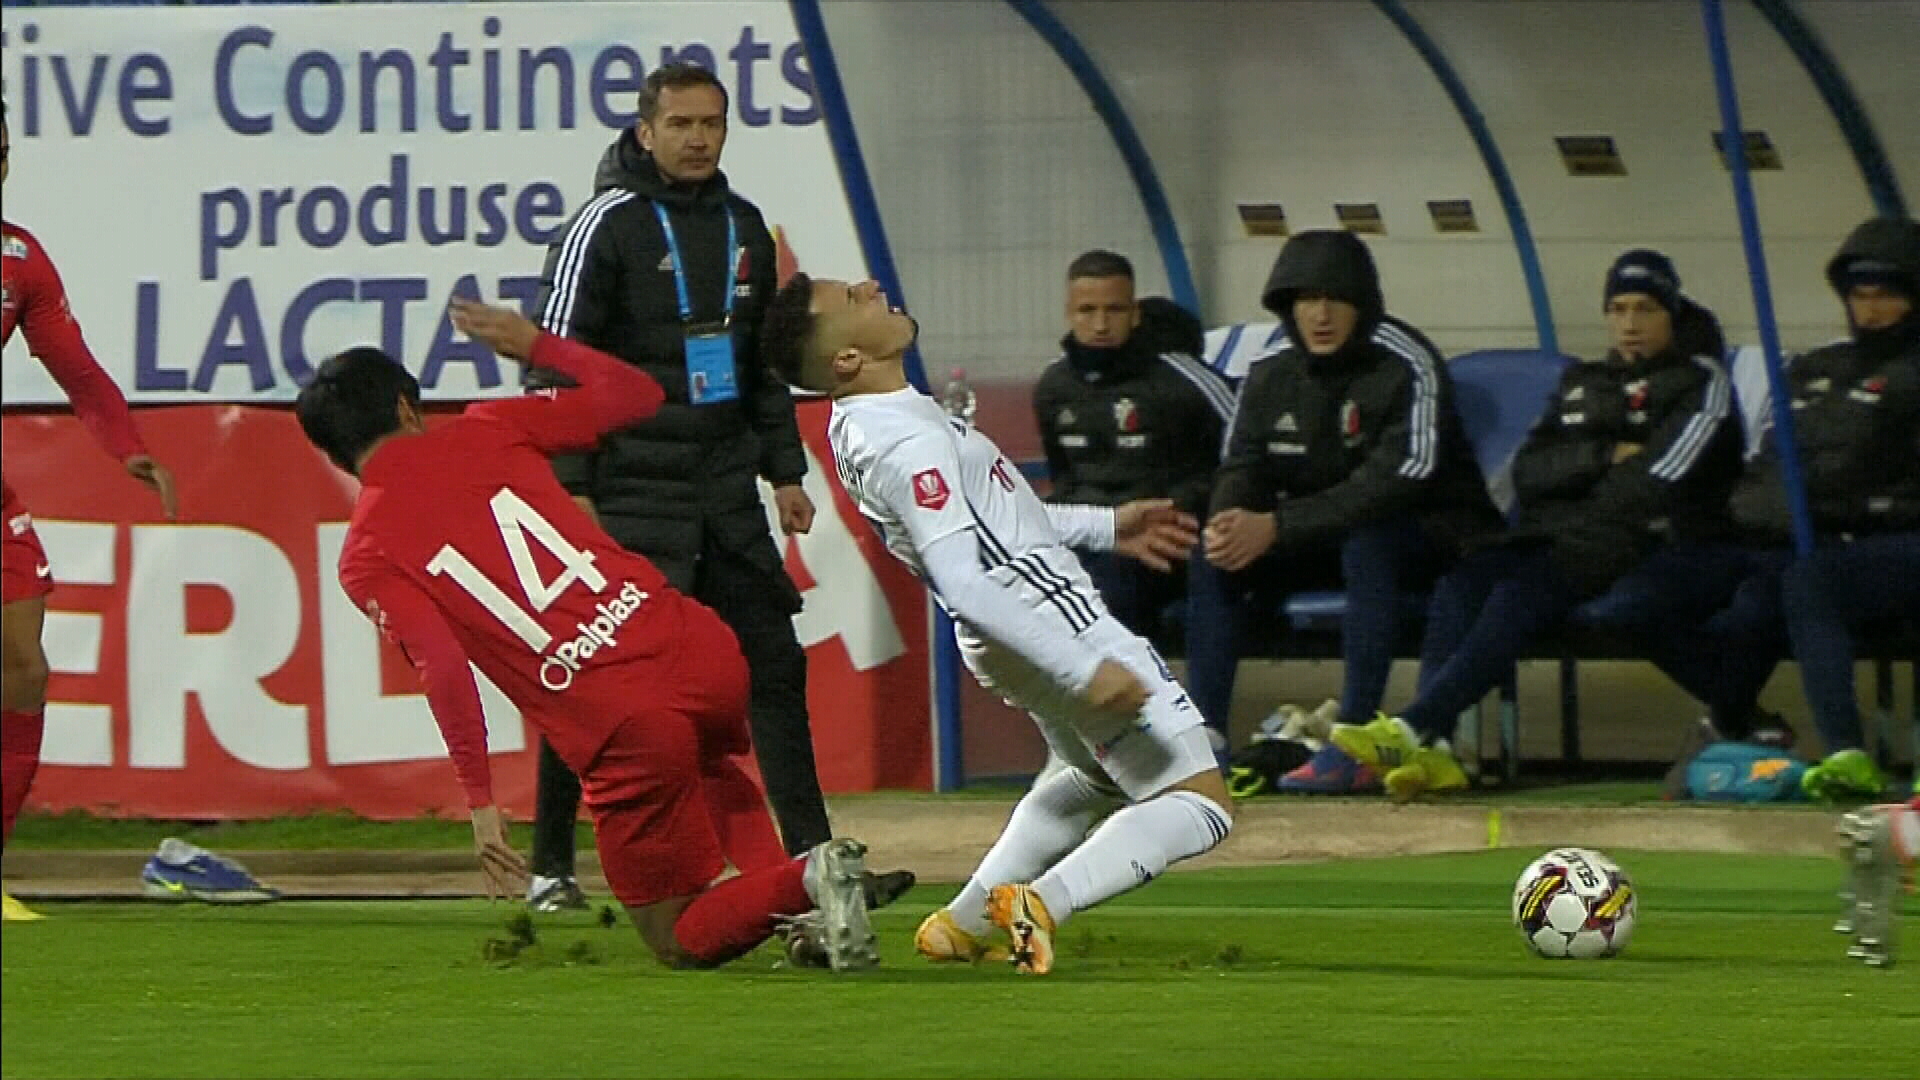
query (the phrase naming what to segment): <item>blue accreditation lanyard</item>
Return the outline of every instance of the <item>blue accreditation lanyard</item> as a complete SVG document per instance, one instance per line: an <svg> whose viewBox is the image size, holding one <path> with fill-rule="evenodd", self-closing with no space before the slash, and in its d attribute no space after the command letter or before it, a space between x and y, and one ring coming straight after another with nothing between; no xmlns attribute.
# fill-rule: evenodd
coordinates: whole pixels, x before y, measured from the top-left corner
<svg viewBox="0 0 1920 1080"><path fill-rule="evenodd" d="M668 249L675 281L680 315L685 325L694 322L688 283L683 260L667 210L657 200L652 205L660 224ZM740 253L735 219L730 207L727 214L728 232L728 254L725 273L722 325L730 325L734 304L735 277L738 271Z"/></svg>
<svg viewBox="0 0 1920 1080"><path fill-rule="evenodd" d="M666 209L657 201L652 204L662 229L674 277L684 336L683 346L689 403L698 406L732 403L740 399L739 372L730 325L734 304L740 254L735 217L728 209L728 253L723 285L722 317L717 323L695 324L684 262Z"/></svg>

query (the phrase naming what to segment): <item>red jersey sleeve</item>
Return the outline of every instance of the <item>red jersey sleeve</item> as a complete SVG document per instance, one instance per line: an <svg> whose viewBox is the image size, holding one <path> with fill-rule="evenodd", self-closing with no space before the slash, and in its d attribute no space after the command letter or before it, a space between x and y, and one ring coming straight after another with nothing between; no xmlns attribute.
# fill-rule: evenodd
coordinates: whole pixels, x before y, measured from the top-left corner
<svg viewBox="0 0 1920 1080"><path fill-rule="evenodd" d="M429 704L471 808L493 804L485 720L478 689L466 653L436 603L425 591L377 554L350 547L340 566L340 581L349 598L376 624L383 636L397 645L418 673Z"/></svg>
<svg viewBox="0 0 1920 1080"><path fill-rule="evenodd" d="M122 392L91 353L72 314L61 278L42 246L29 232L13 229L27 249L18 286L21 292L20 326L31 352L38 357L67 395L79 419L96 441L119 462L146 452Z"/></svg>
<svg viewBox="0 0 1920 1080"><path fill-rule="evenodd" d="M664 391L656 381L642 370L577 341L542 332L537 339L529 363L569 377L577 386L544 388L526 396L487 403L470 408L467 413L512 426L542 452L550 455L591 450L602 436L650 418L664 401Z"/></svg>

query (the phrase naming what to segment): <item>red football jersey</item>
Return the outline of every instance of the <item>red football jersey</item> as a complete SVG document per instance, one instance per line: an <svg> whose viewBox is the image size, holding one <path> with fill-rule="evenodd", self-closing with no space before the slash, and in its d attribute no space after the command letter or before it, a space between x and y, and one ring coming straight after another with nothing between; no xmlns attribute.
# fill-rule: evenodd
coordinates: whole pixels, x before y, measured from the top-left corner
<svg viewBox="0 0 1920 1080"><path fill-rule="evenodd" d="M119 462L145 452L123 394L91 353L71 312L60 276L36 238L11 222L0 224L0 345L10 341L17 325L23 332L28 345L66 393L82 423L101 446Z"/></svg>
<svg viewBox="0 0 1920 1080"><path fill-rule="evenodd" d="M472 806L491 803L483 720L469 659L538 726L614 724L634 695L633 664L661 653L679 632L681 599L651 562L624 550L576 505L554 476L550 455L591 449L602 435L650 417L663 399L661 387L643 371L575 342L542 334L531 361L571 377L580 387L473 406L456 420L423 434L396 437L377 448L361 469L362 484L338 568L343 589L415 664Z"/></svg>

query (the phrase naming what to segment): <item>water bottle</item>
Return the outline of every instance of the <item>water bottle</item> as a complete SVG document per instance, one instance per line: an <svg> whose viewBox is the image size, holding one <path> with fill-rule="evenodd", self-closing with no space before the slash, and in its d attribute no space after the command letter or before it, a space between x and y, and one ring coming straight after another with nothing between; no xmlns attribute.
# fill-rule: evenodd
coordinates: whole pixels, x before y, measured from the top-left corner
<svg viewBox="0 0 1920 1080"><path fill-rule="evenodd" d="M956 368L951 371L949 379L939 398L940 403L949 416L971 427L977 408L977 397L969 382L964 368Z"/></svg>

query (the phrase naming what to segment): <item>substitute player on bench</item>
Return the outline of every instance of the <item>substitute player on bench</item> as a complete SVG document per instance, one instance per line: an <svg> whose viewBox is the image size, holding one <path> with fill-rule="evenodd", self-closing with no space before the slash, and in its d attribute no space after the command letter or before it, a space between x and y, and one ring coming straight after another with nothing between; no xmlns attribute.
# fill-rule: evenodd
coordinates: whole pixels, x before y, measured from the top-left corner
<svg viewBox="0 0 1920 1080"><path fill-rule="evenodd" d="M492 795L484 720L469 660L499 686L582 780L605 875L649 948L670 967L712 967L752 950L789 918L820 908L828 957L835 971L869 967L878 961L861 886L863 846L837 839L792 859L783 850L761 792L740 765L750 746L746 666L732 634L713 612L673 591L653 564L620 548L561 489L547 458L592 447L602 435L645 419L659 408L663 392L651 377L596 350L540 331L515 312L456 300L454 325L498 352L552 370L579 387L473 406L457 419L427 431L416 378L377 348L355 348L328 360L299 395L296 412L307 435L335 464L363 481L338 566L342 588L416 666L470 805L476 847L490 895L517 897L528 875ZM740 876L713 884L730 860Z"/></svg>
<svg viewBox="0 0 1920 1080"><path fill-rule="evenodd" d="M927 918L915 939L920 953L937 961L984 957L991 925L1007 931L1018 970L1042 975L1053 966L1052 935L1064 918L1151 880L1171 864L1217 846L1230 829L1231 802L1197 710L1151 646L1111 617L1068 545L1119 551L1161 566L1193 548L1198 526L1166 501L1141 501L1114 508L1043 504L988 437L948 418L935 401L909 386L901 362L918 329L872 282L858 286L795 275L769 306L762 353L787 382L835 399L829 431L840 479L860 510L878 526L890 550L922 578L959 625L964 659L982 683L1032 714L1063 768L1039 781L1016 807L1005 830L956 899ZM1090 837L1088 828L1119 806Z"/></svg>

